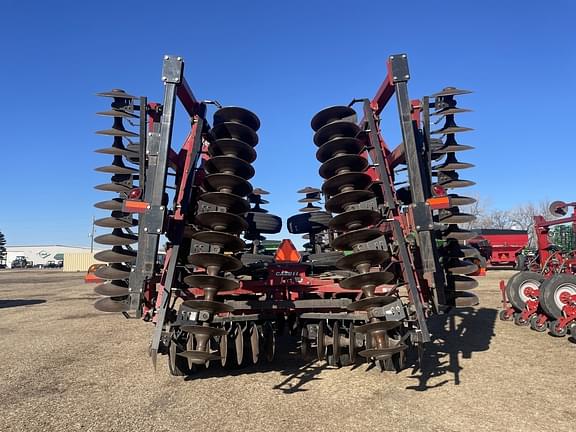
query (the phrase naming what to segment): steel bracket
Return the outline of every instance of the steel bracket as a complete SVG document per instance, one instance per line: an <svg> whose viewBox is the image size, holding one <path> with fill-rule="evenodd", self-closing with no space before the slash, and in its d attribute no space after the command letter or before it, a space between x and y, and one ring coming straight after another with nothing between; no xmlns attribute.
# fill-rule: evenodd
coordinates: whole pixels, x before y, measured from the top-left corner
<svg viewBox="0 0 576 432"><path fill-rule="evenodd" d="M182 80L184 63L182 58L180 57L169 55L164 56L164 60L162 72L162 79L165 83L180 84Z"/></svg>
<svg viewBox="0 0 576 432"><path fill-rule="evenodd" d="M389 57L392 75L392 81L394 84L407 81L410 79L409 66L408 68L407 54L396 54Z"/></svg>

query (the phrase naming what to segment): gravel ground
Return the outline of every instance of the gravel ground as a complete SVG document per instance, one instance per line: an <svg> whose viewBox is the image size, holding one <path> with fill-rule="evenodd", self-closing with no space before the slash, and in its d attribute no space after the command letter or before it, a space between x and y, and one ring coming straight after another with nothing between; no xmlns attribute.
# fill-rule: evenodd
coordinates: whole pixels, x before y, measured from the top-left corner
<svg viewBox="0 0 576 432"><path fill-rule="evenodd" d="M576 413L573 408L574 360L576 345L566 338L558 339L497 320L499 302L498 279L510 277L511 271L491 271L478 288L482 306L460 311L431 323L436 339L427 349L425 366L422 371L407 369L398 374L377 372L366 367L334 369L318 363L301 364L286 353L272 367L239 371L227 376L218 370L201 374L192 380L170 377L165 357L160 357L158 371L154 372L146 352L152 326L137 320L99 313L91 307L96 295L92 293L93 286L84 284L81 275L56 272L0 272L0 404L0 431L163 431L188 430L216 431L275 431L280 430L332 431L336 430L443 431L576 430Z"/></svg>

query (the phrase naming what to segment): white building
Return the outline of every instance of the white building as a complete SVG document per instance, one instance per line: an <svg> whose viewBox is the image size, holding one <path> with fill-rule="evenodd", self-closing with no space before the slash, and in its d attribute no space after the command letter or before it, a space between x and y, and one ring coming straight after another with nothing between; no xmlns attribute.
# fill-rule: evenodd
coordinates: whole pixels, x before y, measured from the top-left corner
<svg viewBox="0 0 576 432"><path fill-rule="evenodd" d="M64 259L64 254L75 253L89 253L91 248L85 247L81 247L61 245L27 245L25 246L6 246L7 255L6 260L7 267L10 268L13 260L18 256L24 256L27 261L32 261L34 265L44 265L49 261L58 261Z"/></svg>

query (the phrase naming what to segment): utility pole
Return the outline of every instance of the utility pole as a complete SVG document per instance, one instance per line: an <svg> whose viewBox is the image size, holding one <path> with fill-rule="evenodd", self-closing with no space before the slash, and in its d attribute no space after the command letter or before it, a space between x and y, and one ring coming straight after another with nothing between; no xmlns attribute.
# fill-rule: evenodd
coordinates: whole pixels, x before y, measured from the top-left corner
<svg viewBox="0 0 576 432"><path fill-rule="evenodd" d="M91 240L90 245L90 249L91 255L93 252L94 241L95 229L95 218L93 215L92 220L92 227L90 236Z"/></svg>

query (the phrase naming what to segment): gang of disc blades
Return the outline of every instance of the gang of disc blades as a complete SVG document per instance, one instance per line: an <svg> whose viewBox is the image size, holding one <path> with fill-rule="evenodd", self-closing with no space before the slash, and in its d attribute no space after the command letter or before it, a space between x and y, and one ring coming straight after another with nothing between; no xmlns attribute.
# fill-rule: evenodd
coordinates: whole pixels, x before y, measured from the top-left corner
<svg viewBox="0 0 576 432"><path fill-rule="evenodd" d="M213 119L213 125L230 122L240 123L250 127L253 131L257 131L260 127L260 120L255 114L245 108L233 106L229 106L218 109L214 114Z"/></svg>
<svg viewBox="0 0 576 432"><path fill-rule="evenodd" d="M257 157L256 151L248 144L240 140L229 138L217 139L211 144L209 145L208 150L209 155L213 157L220 156L232 156L237 157L249 163L251 163L255 161Z"/></svg>
<svg viewBox="0 0 576 432"><path fill-rule="evenodd" d="M341 213L345 211L346 207L352 204L356 204L365 201L374 197L375 193L369 190L353 190L351 191L343 192L333 196L325 203L325 207L327 211L334 213Z"/></svg>
<svg viewBox="0 0 576 432"><path fill-rule="evenodd" d="M350 107L346 106L332 106L324 109L320 111L312 118L311 122L311 126L314 131L318 131L322 127L330 123L341 120L346 119L350 120L355 121L356 111Z"/></svg>
<svg viewBox="0 0 576 432"><path fill-rule="evenodd" d="M252 187L248 181L236 175L228 174L209 174L204 179L204 185L208 188L219 192L225 189L229 190L232 194L240 196L245 196L251 193Z"/></svg>
<svg viewBox="0 0 576 432"><path fill-rule="evenodd" d="M204 162L204 168L208 174L225 173L233 174L242 178L248 180L254 176L255 171L252 165L240 158L233 156L216 156L208 159Z"/></svg>
<svg viewBox="0 0 576 432"><path fill-rule="evenodd" d="M390 272L382 271L377 272L372 272L364 273L352 276L339 282L340 287L346 289L360 289L366 286L377 286L390 283L394 278L394 274Z"/></svg>
<svg viewBox="0 0 576 432"><path fill-rule="evenodd" d="M344 270L357 271L356 268L360 265L366 265L370 267L374 267L379 265L390 259L391 255L388 251L369 249L347 255L339 259L336 263L336 267Z"/></svg>
<svg viewBox="0 0 576 432"><path fill-rule="evenodd" d="M238 289L240 285L238 281L231 279L219 276L213 276L202 274L192 274L184 278L184 282L193 288L214 289L218 291L232 291ZM189 306L187 302L183 303Z"/></svg>
<svg viewBox="0 0 576 432"><path fill-rule="evenodd" d="M368 167L368 161L363 156L350 154L348 155L342 155L331 158L322 164L319 170L319 175L325 179L328 179L337 175L339 171L354 172L364 172Z"/></svg>
<svg viewBox="0 0 576 432"><path fill-rule="evenodd" d="M350 137L338 137L340 138L335 138L325 143L317 150L316 155L317 160L323 163L332 158L338 155L349 154L359 154L362 150L364 146L362 142L359 139Z"/></svg>
<svg viewBox="0 0 576 432"><path fill-rule="evenodd" d="M225 207L231 213L238 214L247 213L250 209L250 205L248 201L241 197L230 193L222 192L208 192L200 195L199 200L201 200L217 206Z"/></svg>
<svg viewBox="0 0 576 432"><path fill-rule="evenodd" d="M236 139L254 147L258 142L258 136L253 129L241 123L229 122L225 122L214 125L211 132L214 139L218 140L226 138Z"/></svg>
<svg viewBox="0 0 576 432"><path fill-rule="evenodd" d="M196 215L195 220L200 225L214 231L221 231L233 234L238 234L248 229L248 223L241 217L233 213L215 212L204 212Z"/></svg>
<svg viewBox="0 0 576 432"><path fill-rule="evenodd" d="M238 237L232 234L224 232L216 231L199 231L193 234L192 234L191 238L201 242L206 243L213 245L217 245L221 247L228 252L236 252L240 250L244 249L245 245L243 241Z"/></svg>
<svg viewBox="0 0 576 432"><path fill-rule="evenodd" d="M349 187L355 190L366 190L372 183L372 179L369 174L358 172L350 172L337 175L325 181L322 188L323 189L323 193L332 196L337 195L344 188Z"/></svg>
<svg viewBox="0 0 576 432"><path fill-rule="evenodd" d="M354 138L360 130L359 126L352 122L342 120L340 121L336 121L328 124L319 129L314 135L314 143L319 147L335 138L346 137Z"/></svg>
<svg viewBox="0 0 576 432"><path fill-rule="evenodd" d="M226 272L231 272L236 271L242 268L242 263L236 258L232 256L215 253L206 253L194 253L187 257L188 263L195 266L205 268L215 266L213 267L218 267L219 271Z"/></svg>
<svg viewBox="0 0 576 432"><path fill-rule="evenodd" d="M382 219L382 215L378 212L374 210L364 209L353 210L347 211L333 217L328 224L331 229L337 231L343 231L359 229L374 225Z"/></svg>
<svg viewBox="0 0 576 432"><path fill-rule="evenodd" d="M354 246L361 243L365 243L376 239L383 235L383 232L377 229L359 229L344 233L335 238L332 243L333 248L340 250L352 250Z"/></svg>

